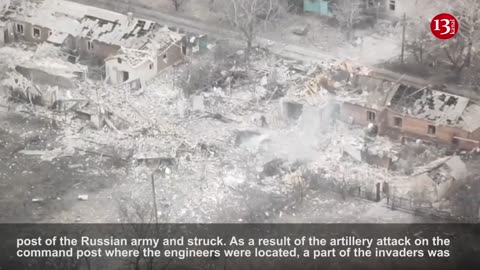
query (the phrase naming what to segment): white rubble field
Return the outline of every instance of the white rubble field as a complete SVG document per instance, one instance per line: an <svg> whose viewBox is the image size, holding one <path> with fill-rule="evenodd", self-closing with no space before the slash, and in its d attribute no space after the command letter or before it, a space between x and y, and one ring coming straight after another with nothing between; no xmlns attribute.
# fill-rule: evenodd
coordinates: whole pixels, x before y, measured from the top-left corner
<svg viewBox="0 0 480 270"><path fill-rule="evenodd" d="M259 213L267 218L273 212L281 211L295 200L295 183L291 182L289 177L268 177L258 180L257 175L262 172L264 164L277 158L290 162L302 161L300 171L323 169L329 176L339 180L345 179L349 182L359 183L366 188L373 188L375 182L387 181L397 188L396 192L404 194L408 191L404 183L409 183L407 177L365 164L342 159L344 147L362 147L364 134L363 130L348 127L341 123L330 126L322 123L310 126L305 118L291 127L284 121L279 100L259 99L255 85L244 85L231 90L233 95L227 95L224 89L199 93L204 98L185 98L180 94L178 70L170 68L148 84L139 92L133 92L122 86L112 86L88 81L81 83L80 90L69 93L71 100L90 100L68 106L76 106L93 114L111 114L110 119L118 119L98 129L92 128L87 121L79 119L73 111L56 113L44 108L36 108L35 113L58 121L63 126L64 134L60 142L80 153L87 150L102 153L110 146L118 150L121 158L134 157L134 163L113 171L125 178L116 189L118 196L152 207L152 173L154 177L158 215L160 222L222 222L245 221ZM238 146L234 145L239 131L252 131L261 135ZM378 142L373 148L375 152L387 152L394 147L385 138L377 138ZM176 164L166 164L154 166L141 160L146 158L159 159L175 158ZM296 84L291 81L306 79L302 75L296 74L285 79L287 84ZM262 127L257 120L264 116L269 127ZM226 121L215 119L216 114L221 115ZM125 123L121 128L119 122Z"/></svg>

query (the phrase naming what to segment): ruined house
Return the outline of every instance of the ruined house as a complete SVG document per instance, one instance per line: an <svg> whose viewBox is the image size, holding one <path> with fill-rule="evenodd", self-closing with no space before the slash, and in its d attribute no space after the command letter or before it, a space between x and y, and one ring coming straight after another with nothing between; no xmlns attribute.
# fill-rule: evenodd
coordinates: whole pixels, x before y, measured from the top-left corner
<svg viewBox="0 0 480 270"><path fill-rule="evenodd" d="M372 75L356 74L345 84L324 90L340 105L339 118L344 121L354 125L367 126L374 125L379 134L388 135L396 139L412 138L425 140L454 146L460 149L471 150L480 146L480 105L468 98L433 89L429 86L425 87L411 86L400 80L395 81ZM316 87L325 89L324 85L317 83Z"/></svg>
<svg viewBox="0 0 480 270"><path fill-rule="evenodd" d="M112 83L119 83L135 79L148 80L159 71L182 60L185 54L184 35L158 26L154 21L136 18L132 13L122 14L73 2L60 0L39 0L25 4L15 12L11 13L8 17L12 25L14 40L31 43L49 43L59 47L74 61L80 60L91 65L101 66L107 62L105 72Z"/></svg>
<svg viewBox="0 0 480 270"><path fill-rule="evenodd" d="M185 49L183 35L164 28L156 32L147 43L143 45L143 50L123 48L123 47L114 54L105 59L106 77L111 84L116 84L139 79L143 81L151 79L161 70L168 66L176 64L183 60Z"/></svg>
<svg viewBox="0 0 480 270"><path fill-rule="evenodd" d="M17 9L15 13L8 15L13 24L14 41L21 41L31 43L42 43L47 41L51 37L55 38L58 43L59 36L67 37L69 35L75 35L78 31L79 23L76 17L72 17L63 3L65 1L36 1L30 2L24 1L21 6Z"/></svg>
<svg viewBox="0 0 480 270"><path fill-rule="evenodd" d="M78 54L83 58L89 58L93 57L102 60L118 51L122 47L141 50L148 41L148 34L154 30L155 26L155 22L147 20L139 19L135 18L131 12L126 15L96 8L94 9L89 9L87 15L80 21L80 32L76 39L76 49Z"/></svg>
<svg viewBox="0 0 480 270"><path fill-rule="evenodd" d="M36 85L44 85L57 86L66 89L72 89L77 87L77 80L83 80L87 71L87 67L79 64L74 64L53 56L44 56L40 57L36 57L31 60L34 60L17 64L15 70L31 81Z"/></svg>
<svg viewBox="0 0 480 270"><path fill-rule="evenodd" d="M382 123L386 117L385 108L389 93L396 87L395 83L384 80L379 80L369 76L363 75L357 75L352 78L350 88L348 91L340 91L336 92L337 99L341 101L340 117L352 124L366 126L371 123L376 124Z"/></svg>
<svg viewBox="0 0 480 270"><path fill-rule="evenodd" d="M122 14L102 9L62 0L53 0L51 1L38 1L31 3L27 2L22 10L11 16L15 24L14 31L16 40L37 43L49 42L63 45L73 53L78 54L82 59L95 58L102 60L118 51L122 47L140 49L148 40L147 36L154 28L156 22L135 18L132 13Z"/></svg>
<svg viewBox="0 0 480 270"><path fill-rule="evenodd" d="M0 47L14 40L14 25L11 19L12 14L16 14L17 10L22 8L20 2L12 0L13 1L0 1Z"/></svg>
<svg viewBox="0 0 480 270"><path fill-rule="evenodd" d="M380 132L397 138L406 137L412 137L445 144L452 144L461 149L472 149L480 146L480 105L467 98L436 90L429 87L420 88L406 85L401 82L394 82L369 76L359 75L353 83L354 88L361 92L360 96L365 96L364 104L353 105L348 100L343 102L342 108L348 108L342 110L343 115L353 118L356 124L365 125L372 123L377 125Z"/></svg>
<svg viewBox="0 0 480 270"><path fill-rule="evenodd" d="M413 187L412 188L416 193L424 198L434 202L434 201L438 201L448 196L448 192L454 185L462 182L467 177L467 171L465 163L457 156L450 157L447 157L434 161L427 165L422 167L419 167L412 176L413 181L412 183Z"/></svg>
<svg viewBox="0 0 480 270"><path fill-rule="evenodd" d="M414 136L418 138L436 141L442 143L455 145L462 149L472 149L480 146L480 105L467 98L427 88L420 89L403 85L400 85L392 94L386 108L387 116L385 124L386 126L407 136Z"/></svg>

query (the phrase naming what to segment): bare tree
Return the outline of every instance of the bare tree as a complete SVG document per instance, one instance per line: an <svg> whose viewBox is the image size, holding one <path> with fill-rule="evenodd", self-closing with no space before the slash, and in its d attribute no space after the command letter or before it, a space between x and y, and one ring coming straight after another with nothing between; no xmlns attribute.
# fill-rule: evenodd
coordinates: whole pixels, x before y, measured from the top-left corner
<svg viewBox="0 0 480 270"><path fill-rule="evenodd" d="M207 89L219 78L218 66L210 62L206 62L189 66L180 76L182 79L179 85L182 87L184 96L188 97Z"/></svg>
<svg viewBox="0 0 480 270"><path fill-rule="evenodd" d="M347 39L351 40L352 36L353 28L360 18L360 14L362 1L360 0L337 0L332 6L334 16L338 21L341 27L346 31Z"/></svg>
<svg viewBox="0 0 480 270"><path fill-rule="evenodd" d="M175 9L175 11L179 11L181 7L185 4L187 0L171 0L173 5Z"/></svg>
<svg viewBox="0 0 480 270"><path fill-rule="evenodd" d="M258 33L262 26L278 18L282 10L283 10L279 0L227 0L223 2L222 8L225 20L238 30L242 35L247 47L247 52L251 50L254 41Z"/></svg>
<svg viewBox="0 0 480 270"><path fill-rule="evenodd" d="M445 2L445 1L432 0L422 2L416 6L417 11L410 15L410 25L408 28L409 34L406 49L413 54L418 63L423 63L430 56L449 65L452 70L454 75L453 79L462 80L463 74L465 70L470 68L474 63L475 49L478 45L480 40L480 0L457 0ZM452 39L439 42L434 38L430 32L430 21L434 15L441 11L447 12L456 16L459 22L458 34Z"/></svg>
<svg viewBox="0 0 480 270"><path fill-rule="evenodd" d="M473 175L466 178L463 184L453 190L452 194L449 194L449 199L452 204L451 208L453 212L456 216L462 217L466 220L471 221L478 221L480 218L480 200L478 196L479 192L480 192L479 177Z"/></svg>
<svg viewBox="0 0 480 270"><path fill-rule="evenodd" d="M432 47L433 35L432 35L427 21L422 19L418 19L413 22L408 28L408 37L406 43L406 51L412 53L418 63L423 64L425 61L429 51Z"/></svg>
<svg viewBox="0 0 480 270"><path fill-rule="evenodd" d="M0 12L2 11L6 11L10 6L10 0L0 0Z"/></svg>
<svg viewBox="0 0 480 270"><path fill-rule="evenodd" d="M480 1L476 0L457 0L450 4L451 13L457 17L460 25L457 36L445 42L439 43L441 49L444 53L454 72L457 79L461 79L462 71L472 65L472 59L474 55L474 48L479 44L480 38Z"/></svg>
<svg viewBox="0 0 480 270"><path fill-rule="evenodd" d="M433 48L435 48L435 39L430 30L430 19L436 14L448 8L441 0L430 0L428 1L420 1L415 4L415 10L410 12L408 15L406 46L406 51L412 53L418 63L423 64L427 59L429 52L434 52Z"/></svg>

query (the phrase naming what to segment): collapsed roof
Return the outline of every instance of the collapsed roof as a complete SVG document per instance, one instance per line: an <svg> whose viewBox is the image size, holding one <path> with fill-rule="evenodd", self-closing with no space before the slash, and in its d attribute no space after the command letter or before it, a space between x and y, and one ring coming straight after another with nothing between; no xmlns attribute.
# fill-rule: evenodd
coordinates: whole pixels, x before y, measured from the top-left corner
<svg viewBox="0 0 480 270"><path fill-rule="evenodd" d="M462 97L447 93L434 90L427 88L419 89L412 87L401 85L394 94L389 105L390 108L397 112L411 115L419 118L423 118L439 124L446 124L450 125L458 122L469 102L469 98Z"/></svg>
<svg viewBox="0 0 480 270"><path fill-rule="evenodd" d="M50 0L46 1L38 1L34 3L28 3L22 12L18 12L14 16L17 20L22 21L50 29L54 37L50 40L55 43L58 43L68 35L78 36L108 44L138 49L148 41L147 36L154 28L155 22L148 20L135 18L132 14L122 14L98 8L62 0Z"/></svg>
<svg viewBox="0 0 480 270"><path fill-rule="evenodd" d="M135 67L139 66L144 63L144 62L149 61L153 63L155 60L154 55L150 52L146 50L140 50L130 49L122 47L116 54L107 58L106 61L110 60L111 59L120 59L125 62L129 64L130 66Z"/></svg>
<svg viewBox="0 0 480 270"><path fill-rule="evenodd" d="M144 47L139 49L146 49L146 48L162 52L164 51L174 44L175 44L183 39L185 35L180 33L171 31L167 27L163 27L157 31L153 31L151 37L149 41Z"/></svg>
<svg viewBox="0 0 480 270"><path fill-rule="evenodd" d="M357 75L353 77L352 84L347 91L340 92L340 97L341 95L343 101L347 101L353 104L355 104L378 110L382 110L385 106L390 100L392 91L394 91L399 88L400 84L397 82L393 82L386 80L376 78L371 76L365 75Z"/></svg>
<svg viewBox="0 0 480 270"><path fill-rule="evenodd" d="M138 49L145 45L146 42L148 42L147 35L154 27L155 23L151 21L133 18L120 14L117 16L111 16L106 13L96 11L89 14L81 20L80 31L79 36L85 38L102 42L108 44L132 48ZM98 17L96 16L106 16L104 17Z"/></svg>
<svg viewBox="0 0 480 270"><path fill-rule="evenodd" d="M30 23L33 25L44 27L49 29L53 32L60 32L76 36L78 32L80 24L78 14L82 14L81 10L75 13L74 8L67 8L72 2L60 0L50 0L48 1L25 2L24 7L15 14L11 16L19 21ZM75 4L75 6L79 4Z"/></svg>
<svg viewBox="0 0 480 270"><path fill-rule="evenodd" d="M131 65L132 67L136 67L142 64L147 61L154 62L157 56L161 54L170 47L175 45L179 41L183 39L183 35L179 33L170 31L168 28L165 27L157 31L153 32L146 43L138 49L134 49L122 47L116 54L111 56L107 58L107 61L111 59L117 59L119 58Z"/></svg>
<svg viewBox="0 0 480 270"><path fill-rule="evenodd" d="M426 87L420 89L403 85L401 85L393 94L389 103L387 104L389 108L398 113L410 115L414 117L424 119L432 122L438 125L451 126L459 127L470 132L474 131L480 127L480 106L473 102L468 98L444 92L431 89Z"/></svg>
<svg viewBox="0 0 480 270"><path fill-rule="evenodd" d="M441 91L435 90L430 87L426 87L420 88L407 85L400 80L395 81L378 77L373 75L357 74L350 77L349 81L343 83L326 80L324 74L320 74L307 84L307 88L317 88L309 91L324 100L330 95L337 101L353 104L379 111L387 108L399 114L412 116L419 119L423 119L438 125L457 127L469 132L473 132L480 128L480 105L468 98ZM323 88L323 92L318 90Z"/></svg>

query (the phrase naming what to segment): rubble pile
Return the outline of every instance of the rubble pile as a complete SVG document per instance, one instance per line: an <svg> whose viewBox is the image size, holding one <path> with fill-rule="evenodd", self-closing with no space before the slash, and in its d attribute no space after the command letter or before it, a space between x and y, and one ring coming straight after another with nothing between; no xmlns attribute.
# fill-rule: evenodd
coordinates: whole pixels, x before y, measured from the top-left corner
<svg viewBox="0 0 480 270"><path fill-rule="evenodd" d="M157 216L164 222L228 222L232 220L258 222L292 207L303 200L307 191L325 180L344 182L373 192L377 182L390 182L396 195L407 195L411 190L411 181L404 171L391 166L410 156L404 153L404 146L381 137L370 136L366 130L349 126L337 119L331 99L334 93L349 87L353 72L368 72L345 63L340 65L310 66L293 61L262 55L247 65L239 65L220 72L222 79L186 95L180 84L185 66L170 68L153 80L134 90L126 84L110 85L84 78L74 80L79 89L70 90L60 87L48 86L48 91L56 93L47 107L32 107L30 113L54 120L61 125L62 134L58 140L63 147L54 150L22 153L40 156L43 161L87 151L117 163L113 172L124 179L117 188L121 196L146 205L151 204L152 184L157 195ZM12 73L3 85L11 88L32 89L45 99L45 93L33 82L24 85L19 73ZM285 119L285 105L289 102L297 102L295 119ZM423 150L424 155L437 155L434 151ZM79 200L92 200L82 195Z"/></svg>
<svg viewBox="0 0 480 270"><path fill-rule="evenodd" d="M75 91L61 90L62 94L50 108L36 107L32 113L56 120L62 127L61 143L77 154L82 151L89 151L107 159L119 156L126 170L120 168L113 172L127 179L119 186L122 194L137 201L142 201L147 204L151 202L151 177L156 178L156 191L159 197L159 217L169 222L212 222L221 220L228 221L232 219L218 208L245 221L260 220L290 205L295 196L290 194L296 190L296 185L289 182L291 171L285 170L276 175L262 176L264 172L258 169L272 156L267 147L269 134L284 126L278 113L277 94L286 90L290 84L306 79L306 72L300 71L299 67L282 60L275 62L253 62L248 81L237 80L231 91L219 85L185 98L178 85L180 70L170 69L138 91L133 91L124 85L113 86L88 80L79 82L79 89ZM238 134L249 130L260 136L259 141L251 140L244 144L236 142ZM65 149L39 153L41 157L51 160L63 156ZM261 198L272 198L276 202L257 211L258 204L264 204L251 194L263 194ZM260 96L257 85L265 88ZM228 76L235 76L237 70Z"/></svg>

